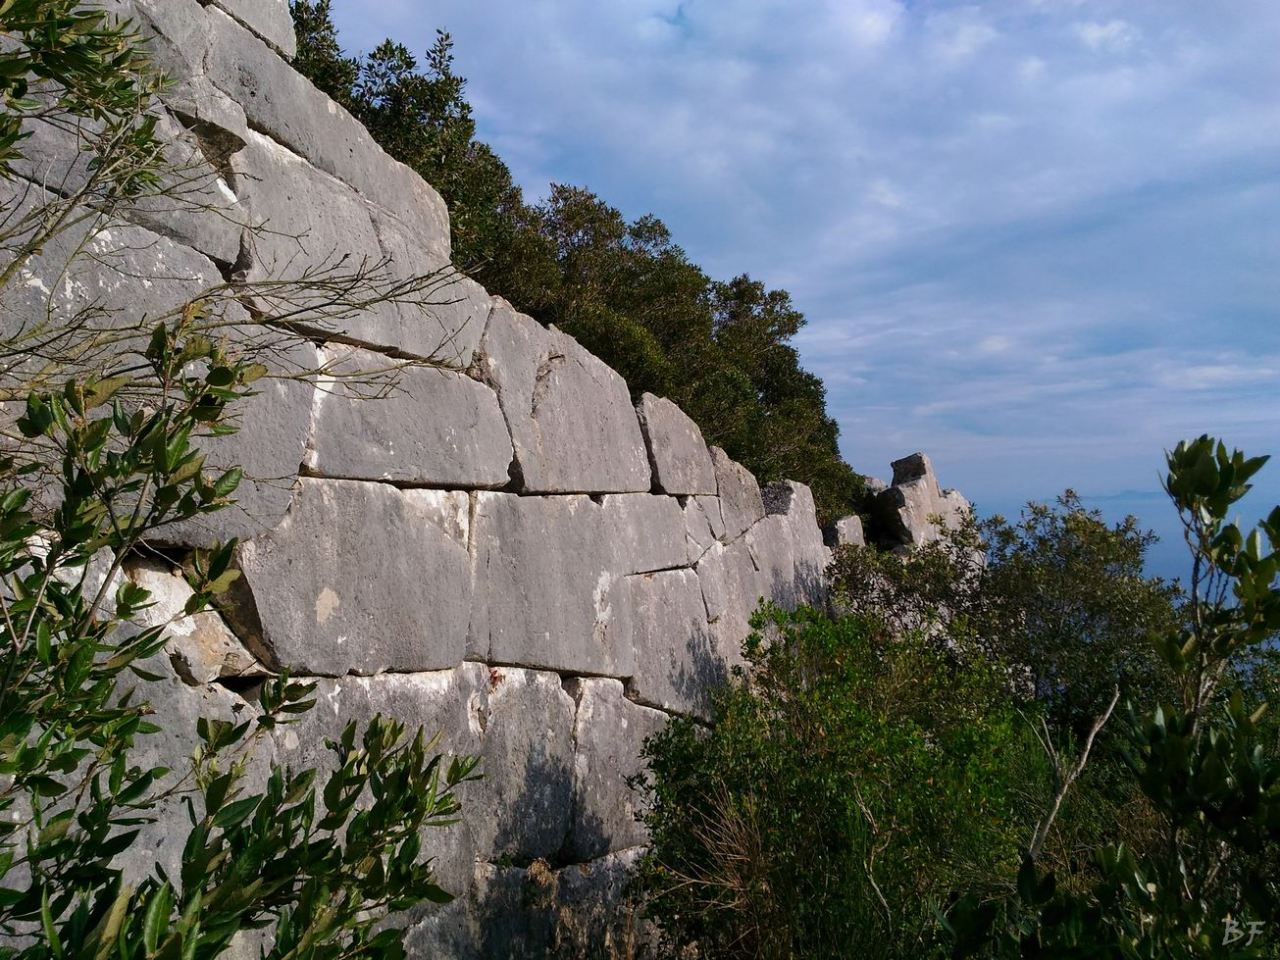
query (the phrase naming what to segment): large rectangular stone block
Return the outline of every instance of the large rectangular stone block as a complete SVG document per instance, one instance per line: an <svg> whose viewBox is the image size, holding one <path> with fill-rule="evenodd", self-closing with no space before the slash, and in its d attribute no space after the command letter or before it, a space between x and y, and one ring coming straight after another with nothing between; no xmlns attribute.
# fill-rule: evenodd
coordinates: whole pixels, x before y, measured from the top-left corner
<svg viewBox="0 0 1280 960"><path fill-rule="evenodd" d="M375 677L322 678L316 681L315 707L292 723L278 728L273 739L278 761L298 769L312 766L322 771L318 785L322 788L328 774L336 767L335 752L327 747L326 740L338 740L345 726L354 720L362 731L377 714L405 723L410 737L421 727L426 737L441 736L435 750L447 756L482 756L486 714L486 671L479 665L466 664L453 669L409 674L387 674ZM464 784L458 795L465 808L460 822L444 827L428 828L423 831L423 854L433 858L437 880L443 888L454 894L466 893L478 849L473 829L481 824L480 812L472 796L482 785L482 781Z"/></svg>
<svg viewBox="0 0 1280 960"><path fill-rule="evenodd" d="M613 547L615 572L625 575L680 567L688 565L688 551L685 539L685 520L677 500L672 497L636 493L632 494L611 494L599 498L606 524L605 535Z"/></svg>
<svg viewBox="0 0 1280 960"><path fill-rule="evenodd" d="M660 490L671 495L713 495L717 493L716 475L709 451L697 424L675 404L669 400L645 393L636 408L644 433L654 474L654 482Z"/></svg>
<svg viewBox="0 0 1280 960"><path fill-rule="evenodd" d="M238 558L255 610L247 611L243 600L237 615L257 621L241 624L241 633L257 633L260 646L274 657L275 665L300 674L335 675L440 669L461 662L473 591L468 557L469 503L466 493L424 490L401 491L384 484L303 478L299 481L295 501L284 521L273 532L239 545Z"/></svg>
<svg viewBox="0 0 1280 960"><path fill-rule="evenodd" d="M621 597L629 612L624 619L630 630L631 642L635 650L635 672L630 681L630 692L642 702L668 711L704 716L709 713L709 690L727 679L728 671L724 658L717 649L708 623L705 603L698 576L693 570L683 569L626 577Z"/></svg>
<svg viewBox="0 0 1280 960"><path fill-rule="evenodd" d="M605 535L608 527L602 508L587 496L522 497L513 494L481 492L475 495L472 541L477 590L468 644L469 655L495 663L622 676L630 675L634 668L633 652L626 639L616 595L622 576L616 572L613 546Z"/></svg>
<svg viewBox="0 0 1280 960"><path fill-rule="evenodd" d="M286 59L296 56L296 40L293 23L287 0L214 0L215 4L277 49Z"/></svg>
<svg viewBox="0 0 1280 960"><path fill-rule="evenodd" d="M385 356L333 343L322 350L322 363L327 373L316 402L316 432L306 461L313 474L339 478L381 480L446 487L493 488L507 484L513 449L494 391L465 375L429 366L408 366L396 371L389 369L396 363ZM386 396L368 397L369 378L381 371L395 378Z"/></svg>
<svg viewBox="0 0 1280 960"><path fill-rule="evenodd" d="M632 702L625 697L622 681L604 678L579 678L570 683L578 705L575 729L576 750L574 768L574 819L567 849L573 860L585 861L646 843L649 835L639 817L644 811L643 793L627 782L645 768L640 756L644 741L661 730L668 719L664 713Z"/></svg>
<svg viewBox="0 0 1280 960"><path fill-rule="evenodd" d="M351 188L265 136L250 132L244 149L232 156L231 165L255 227L250 238L248 280L260 285L253 293L262 310L341 339L466 367L488 312L488 296L473 282L420 256L421 246L414 247L402 226Z"/></svg>
<svg viewBox="0 0 1280 960"><path fill-rule="evenodd" d="M523 490L532 493L566 493L649 492L651 480L648 458L638 419L629 397L627 385L618 374L568 336L516 312L509 304L495 298L477 361L478 375L496 389L512 436Z"/></svg>
<svg viewBox="0 0 1280 960"><path fill-rule="evenodd" d="M484 668L481 679L485 693L483 727L483 779L469 790L465 818L470 822L479 858L493 862L504 860L526 865L536 859L555 859L569 834L572 811L573 725L576 706L555 673L507 667Z"/></svg>
<svg viewBox="0 0 1280 960"><path fill-rule="evenodd" d="M724 539L729 542L742 535L756 522L766 516L759 486L754 476L744 467L734 461L719 447L711 447L711 455L715 468L720 505L725 528Z"/></svg>

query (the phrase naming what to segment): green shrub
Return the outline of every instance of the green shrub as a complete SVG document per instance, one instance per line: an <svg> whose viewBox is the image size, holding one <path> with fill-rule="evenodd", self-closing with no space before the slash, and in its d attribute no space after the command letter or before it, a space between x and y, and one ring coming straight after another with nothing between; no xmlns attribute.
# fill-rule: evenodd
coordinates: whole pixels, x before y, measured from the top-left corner
<svg viewBox="0 0 1280 960"><path fill-rule="evenodd" d="M1012 879L1031 805L1025 786L1046 778L1026 725L1009 703L1005 672L984 658L942 648L916 634L896 639L870 617L833 618L808 608L791 613L767 606L756 616L756 631L743 647L749 667L717 696L712 727L679 719L647 744L653 849L641 873L651 915L673 947L696 943L700 957L919 957L928 955L934 942L935 910L956 885L994 888Z"/></svg>

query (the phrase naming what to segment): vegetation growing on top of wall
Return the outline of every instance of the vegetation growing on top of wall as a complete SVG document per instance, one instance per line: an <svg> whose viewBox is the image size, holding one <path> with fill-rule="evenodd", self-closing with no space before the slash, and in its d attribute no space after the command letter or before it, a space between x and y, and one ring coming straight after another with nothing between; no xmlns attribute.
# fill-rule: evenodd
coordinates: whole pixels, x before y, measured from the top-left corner
<svg viewBox="0 0 1280 960"><path fill-rule="evenodd" d="M300 44L295 66L359 119L390 154L408 164L440 191L450 206L455 261L489 288L540 321L563 328L622 374L636 396L647 390L675 401L698 423L706 438L752 471L762 483L794 478L811 486L822 522L853 512L863 493L862 479L839 457L837 425L827 412L822 380L802 369L791 339L806 321L784 290L771 290L744 274L726 282L714 281L686 256L661 220L649 215L631 221L587 189L554 184L545 203L528 204L502 160L477 139L464 81L453 72L450 37L443 33L421 63L404 45L388 40L360 58L343 53L329 14L329 0L295 0L291 3Z"/></svg>
<svg viewBox="0 0 1280 960"><path fill-rule="evenodd" d="M1185 594L1140 574L1150 537L1129 521L1110 527L1068 494L1055 506L1031 505L1016 525L997 518L905 555L846 548L835 565L838 613L764 611L744 649L750 668L718 695L711 728L680 722L649 741L652 850L641 880L671 956L695 944L703 957L1118 957L1135 958L1280 957L1280 723L1266 707L1280 699L1280 506L1252 533L1226 519L1266 458L1249 459L1204 436L1170 453L1167 489L1184 522L1192 563Z"/></svg>

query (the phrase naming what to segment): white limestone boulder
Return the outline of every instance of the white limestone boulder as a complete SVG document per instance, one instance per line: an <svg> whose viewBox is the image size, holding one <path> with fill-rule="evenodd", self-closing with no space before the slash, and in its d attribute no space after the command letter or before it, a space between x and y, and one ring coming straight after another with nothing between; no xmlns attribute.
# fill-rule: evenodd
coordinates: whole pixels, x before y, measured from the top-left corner
<svg viewBox="0 0 1280 960"><path fill-rule="evenodd" d="M759 486L754 476L744 467L734 461L720 448L712 447L710 451L715 469L719 499L725 531L723 536L726 541L731 541L742 535L756 522L766 516Z"/></svg>
<svg viewBox="0 0 1280 960"><path fill-rule="evenodd" d="M587 496L525 497L507 493L480 492L474 495L472 537L476 590L468 642L468 656L493 663L626 677L634 671L634 656L620 618L623 612L616 595L621 585L603 508Z"/></svg>
<svg viewBox="0 0 1280 960"><path fill-rule="evenodd" d="M574 769L574 818L566 851L574 861L589 861L611 852L642 845L647 841L647 831L638 818L644 811L643 793L628 783L629 779L641 773L645 767L640 756L644 741L664 728L667 718L663 712L636 704L625 698L622 681L606 678L580 678L570 681L570 688L578 703L574 730L576 746Z"/></svg>
<svg viewBox="0 0 1280 960"><path fill-rule="evenodd" d="M513 441L522 490L529 493L572 493L649 492L652 481L643 435L625 383L618 374L568 336L516 312L510 305L496 298L477 358L476 375L496 389Z"/></svg>
<svg viewBox="0 0 1280 960"><path fill-rule="evenodd" d="M707 622L706 606L698 576L692 569L680 569L628 577L625 581L622 602L629 606L629 616L625 618L635 652L635 671L629 682L629 691L639 702L668 711L705 717L709 711L709 692L726 680L728 673L724 659L717 650Z"/></svg>
<svg viewBox="0 0 1280 960"><path fill-rule="evenodd" d="M717 491L716 474L709 452L698 425L672 401L645 393L636 408L647 445L655 486L668 495L714 495Z"/></svg>
<svg viewBox="0 0 1280 960"><path fill-rule="evenodd" d="M494 488L507 484L513 449L494 391L463 374L428 366L407 366L394 371L395 363L385 356L331 343L321 350L321 363L326 373L316 396L315 429L306 462L313 475L338 478L378 480L445 487ZM370 379L382 371L395 378L385 396L369 397Z"/></svg>
<svg viewBox="0 0 1280 960"><path fill-rule="evenodd" d="M286 519L272 532L239 545L237 558L249 596L236 597L237 632L270 653L271 665L304 675L372 674L387 671L422 671L451 667L462 660L473 591L468 554L469 504L467 493L427 490L399 490L384 484L302 478L299 482L295 501Z"/></svg>

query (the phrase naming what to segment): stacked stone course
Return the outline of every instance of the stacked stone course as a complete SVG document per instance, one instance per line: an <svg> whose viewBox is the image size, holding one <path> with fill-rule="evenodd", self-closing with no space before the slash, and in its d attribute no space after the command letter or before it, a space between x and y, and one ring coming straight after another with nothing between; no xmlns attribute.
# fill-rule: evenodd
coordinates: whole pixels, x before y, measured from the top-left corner
<svg viewBox="0 0 1280 960"><path fill-rule="evenodd" d="M407 371L392 397L363 400L338 376L268 380L243 414L240 432L209 447L212 462L245 467L238 506L163 533L169 555L236 536L242 577L224 614L179 622L163 667L170 675L155 702L166 737L149 747L174 765L186 752L199 714L241 715L255 707L240 694L255 677L280 669L318 681L317 708L270 743L269 758L288 764L324 763L324 739L378 711L443 734L443 749L483 757L484 779L465 788L463 823L427 838L445 887L462 895L453 905L419 918L410 942L422 956L538 956L568 912L583 918L575 936L595 939L645 840L629 776L639 771L640 744L674 713L705 717L708 691L736 661L757 601L820 602L828 557L807 488L790 482L761 491L753 475L704 441L696 425L672 402L646 394L634 405L623 378L563 332L542 326L465 278L455 278L435 311L389 302L321 328L287 358L294 369L340 371L391 357L433 361ZM414 277L449 266L449 221L439 194L379 148L357 122L291 68L294 41L286 0L108 0L108 6L142 26L157 61L174 80L158 113L176 156L204 158L214 173L203 214L143 208L91 239L98 255L63 273L74 242L54 244L26 267L25 283L0 303L0 327L11 333L47 307L64 316L94 300L136 315L164 313L225 279L265 280L334 262L384 261L394 276ZM41 128L19 184L31 203L82 176L74 142ZM127 571L177 610L186 584L162 562L132 563ZM140 869L178 855L181 819L176 813L149 836Z"/></svg>

